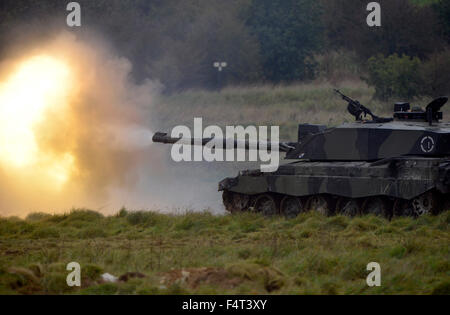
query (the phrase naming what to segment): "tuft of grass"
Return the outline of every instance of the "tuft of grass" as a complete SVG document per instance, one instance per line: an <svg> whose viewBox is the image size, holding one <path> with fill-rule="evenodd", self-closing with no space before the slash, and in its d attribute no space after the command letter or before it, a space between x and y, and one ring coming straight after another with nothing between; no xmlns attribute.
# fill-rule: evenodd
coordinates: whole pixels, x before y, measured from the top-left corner
<svg viewBox="0 0 450 315"><path fill-rule="evenodd" d="M37 227L39 228L35 229L31 235L31 238L36 239L56 238L59 238L60 234L60 231L55 227Z"/></svg>
<svg viewBox="0 0 450 315"><path fill-rule="evenodd" d="M101 267L94 264L87 264L82 267L83 274L82 272L84 278L92 281L96 281L100 277L103 272L103 270Z"/></svg>
<svg viewBox="0 0 450 315"><path fill-rule="evenodd" d="M92 226L84 229L80 230L78 234L80 239L88 239L103 238L107 236L107 234L103 229L99 227Z"/></svg>
<svg viewBox="0 0 450 315"><path fill-rule="evenodd" d="M284 286L285 282L284 276L280 271L275 269L271 267L262 266L257 264L245 263L238 264L234 264L228 267L227 270L231 276L242 278L250 281L257 282L262 285L267 292L271 292L276 291L280 289Z"/></svg>
<svg viewBox="0 0 450 315"><path fill-rule="evenodd" d="M42 220L50 218L51 216L50 214L39 212L35 212L37 213L32 213L28 214L25 220L28 221L34 222L38 221L42 221Z"/></svg>
<svg viewBox="0 0 450 315"><path fill-rule="evenodd" d="M326 226L332 229L337 230L345 230L349 223L349 218L342 216L336 216L328 219Z"/></svg>
<svg viewBox="0 0 450 315"><path fill-rule="evenodd" d="M432 294L435 295L450 295L450 281L447 280L439 284L433 289Z"/></svg>
<svg viewBox="0 0 450 315"><path fill-rule="evenodd" d="M132 225L139 225L146 226L146 227L154 225L156 221L156 216L158 215L152 212L140 211L135 211L137 212L123 213L122 211L122 215L124 215L129 223Z"/></svg>
<svg viewBox="0 0 450 315"><path fill-rule="evenodd" d="M72 210L65 218L64 220L66 224L70 224L76 222L96 222L101 220L105 217L103 215L97 212L89 210L81 209L75 209L77 210Z"/></svg>

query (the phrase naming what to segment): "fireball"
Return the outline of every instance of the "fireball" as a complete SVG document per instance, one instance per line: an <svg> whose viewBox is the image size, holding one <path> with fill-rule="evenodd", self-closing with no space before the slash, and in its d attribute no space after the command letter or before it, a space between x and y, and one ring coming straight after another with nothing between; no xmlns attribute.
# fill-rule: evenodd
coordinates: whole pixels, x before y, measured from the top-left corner
<svg viewBox="0 0 450 315"><path fill-rule="evenodd" d="M59 126L61 119L69 119L72 81L72 74L68 65L56 58L49 56L43 55L29 58L17 64L11 72L4 78L0 78L0 166L3 171L32 181L46 187L57 190L62 188L69 180L75 169L75 159L69 150L54 150L47 144L42 143L43 132L47 138L50 129L54 134L59 132L52 129L53 119L58 119Z"/></svg>

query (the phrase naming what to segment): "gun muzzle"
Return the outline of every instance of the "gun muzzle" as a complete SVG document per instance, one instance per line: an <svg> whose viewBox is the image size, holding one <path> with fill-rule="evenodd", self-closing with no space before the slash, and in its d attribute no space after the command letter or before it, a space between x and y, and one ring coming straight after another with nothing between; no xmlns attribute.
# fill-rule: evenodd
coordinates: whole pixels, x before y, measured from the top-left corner
<svg viewBox="0 0 450 315"><path fill-rule="evenodd" d="M152 138L152 141L156 143L173 144L177 143L182 138L175 138L169 137L167 133L159 132L156 132Z"/></svg>

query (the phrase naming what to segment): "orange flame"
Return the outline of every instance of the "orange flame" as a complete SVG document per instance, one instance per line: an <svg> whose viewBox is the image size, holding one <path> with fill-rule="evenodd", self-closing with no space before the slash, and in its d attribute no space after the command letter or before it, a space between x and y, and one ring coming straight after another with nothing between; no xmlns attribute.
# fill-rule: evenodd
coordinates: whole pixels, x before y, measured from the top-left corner
<svg viewBox="0 0 450 315"><path fill-rule="evenodd" d="M51 118L64 119L68 118L72 81L73 80L69 66L60 60L44 55L38 55L25 60L18 64L10 75L0 85L0 164L6 172L13 172L15 176L21 176L28 180L37 181L50 190L59 190L68 181L75 170L74 165L74 156L69 152L53 152L49 147L44 147L39 143L40 135L40 129L53 122Z"/></svg>

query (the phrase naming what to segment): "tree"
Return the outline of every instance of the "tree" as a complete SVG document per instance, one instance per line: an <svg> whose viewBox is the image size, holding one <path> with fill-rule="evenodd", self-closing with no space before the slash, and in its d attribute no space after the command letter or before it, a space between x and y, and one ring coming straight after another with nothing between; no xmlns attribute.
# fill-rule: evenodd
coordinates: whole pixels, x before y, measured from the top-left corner
<svg viewBox="0 0 450 315"><path fill-rule="evenodd" d="M356 51L363 61L379 53L386 55L391 55L395 53L402 55L416 56L422 59L443 46L444 42L438 35L437 17L435 11L429 6L421 6L415 5L409 0L380 0L382 27L369 27L366 22L368 0L322 0L326 10L324 16L325 31L328 44L333 48L341 47Z"/></svg>
<svg viewBox="0 0 450 315"><path fill-rule="evenodd" d="M446 0L439 0L439 1L433 4L433 8L439 18L439 21L438 19L440 33L443 38L447 40L448 43L450 43L450 1Z"/></svg>
<svg viewBox="0 0 450 315"><path fill-rule="evenodd" d="M375 97L385 101L393 97L402 97L408 99L421 94L423 83L419 71L422 62L416 57L412 57L405 55L400 56L396 54L386 57L380 54L379 55L372 57L368 60L368 78L366 78L367 83L374 86L376 90Z"/></svg>
<svg viewBox="0 0 450 315"><path fill-rule="evenodd" d="M254 0L249 8L247 15L247 23L253 35L258 39L261 51L261 55L265 78L268 80L276 83L290 81L308 79L312 77L314 72L314 64L311 57L314 52L319 49L321 42L321 7L316 0Z"/></svg>

